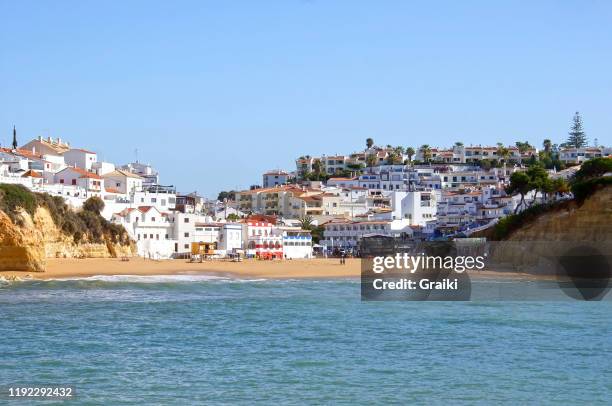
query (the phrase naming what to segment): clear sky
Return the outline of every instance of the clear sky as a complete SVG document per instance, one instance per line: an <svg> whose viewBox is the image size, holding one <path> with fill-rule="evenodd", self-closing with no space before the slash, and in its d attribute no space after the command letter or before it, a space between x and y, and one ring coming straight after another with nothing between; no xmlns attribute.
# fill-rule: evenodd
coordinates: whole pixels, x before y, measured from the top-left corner
<svg viewBox="0 0 612 406"><path fill-rule="evenodd" d="M347 153L362 149L367 136L379 144L446 146L460 140L467 144L526 141L539 145L545 137L562 143L575 110L582 112L589 140L612 145L612 1L450 1L446 2L293 0L203 1L0 1L0 144L9 144L13 123L17 126L21 144L39 135L68 139L72 144L99 152L99 158L121 164L133 160L137 148L139 161L151 163L161 171L162 183L177 185L182 192L195 191L214 197L219 190L261 184L261 172L278 167L293 170L297 155Z"/></svg>

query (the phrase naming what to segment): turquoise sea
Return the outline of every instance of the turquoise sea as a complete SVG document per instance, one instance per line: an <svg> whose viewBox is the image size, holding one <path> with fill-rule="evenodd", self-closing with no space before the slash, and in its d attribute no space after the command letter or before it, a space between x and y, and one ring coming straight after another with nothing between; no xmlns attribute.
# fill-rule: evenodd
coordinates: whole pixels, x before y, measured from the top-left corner
<svg viewBox="0 0 612 406"><path fill-rule="evenodd" d="M195 276L162 277L98 277L80 280L19 282L0 287L0 385L75 385L77 398L64 404L110 405L267 404L612 404L612 303L571 301L529 302L361 302L358 280L262 280L244 281ZM2 396L0 404L39 404L33 401L14 401ZM496 289L494 281L483 281L480 289Z"/></svg>

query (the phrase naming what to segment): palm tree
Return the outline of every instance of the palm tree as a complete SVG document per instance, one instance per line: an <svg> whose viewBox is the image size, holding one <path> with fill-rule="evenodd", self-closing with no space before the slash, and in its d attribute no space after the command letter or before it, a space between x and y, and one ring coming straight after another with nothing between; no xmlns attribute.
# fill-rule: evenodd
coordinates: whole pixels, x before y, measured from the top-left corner
<svg viewBox="0 0 612 406"><path fill-rule="evenodd" d="M377 161L377 157L375 154L371 154L366 157L366 163L367 167L371 168L375 166L378 162Z"/></svg>
<svg viewBox="0 0 612 406"><path fill-rule="evenodd" d="M412 161L412 157L415 155L415 151L414 148L410 147L407 147L406 149L406 153L410 162Z"/></svg>
<svg viewBox="0 0 612 406"><path fill-rule="evenodd" d="M510 150L506 147L502 146L504 145L500 143L498 143L498 147L497 152L498 159L503 160L504 164L506 163L507 159L510 155Z"/></svg>
<svg viewBox="0 0 612 406"><path fill-rule="evenodd" d="M320 180L320 178L322 174L322 164L320 159L315 159L313 162L312 167L314 176L316 176L316 180Z"/></svg>
<svg viewBox="0 0 612 406"><path fill-rule="evenodd" d="M455 146L457 147L461 147L464 146L463 142L457 141L459 142L455 142Z"/></svg>
<svg viewBox="0 0 612 406"><path fill-rule="evenodd" d="M369 149L374 145L374 140L371 138L367 138L366 141L366 148Z"/></svg>
<svg viewBox="0 0 612 406"><path fill-rule="evenodd" d="M424 162L428 163L430 161L431 157L431 149L429 145L427 144L425 144L420 147L422 153Z"/></svg>

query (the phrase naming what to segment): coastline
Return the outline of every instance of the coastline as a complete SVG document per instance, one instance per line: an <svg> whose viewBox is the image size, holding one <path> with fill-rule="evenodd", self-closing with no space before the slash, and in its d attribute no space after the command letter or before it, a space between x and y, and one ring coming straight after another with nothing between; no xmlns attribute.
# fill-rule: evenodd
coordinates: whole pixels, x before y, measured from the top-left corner
<svg viewBox="0 0 612 406"><path fill-rule="evenodd" d="M132 258L128 261L122 261L117 258L91 258L89 259L47 259L47 272L1 271L0 276L9 279L37 279L41 280L71 278L82 278L103 275L127 275L148 276L171 275L189 275L198 274L242 279L251 278L280 279L332 279L359 278L361 274L361 263L359 259L347 259L346 264L342 266L337 258L327 259L295 260L274 261L246 260L239 262L234 262L218 260L211 260L200 263L191 263L185 260L147 260L140 258ZM555 278L551 275L539 275L511 272L484 270L470 273L470 277L477 279L503 279L548 280Z"/></svg>

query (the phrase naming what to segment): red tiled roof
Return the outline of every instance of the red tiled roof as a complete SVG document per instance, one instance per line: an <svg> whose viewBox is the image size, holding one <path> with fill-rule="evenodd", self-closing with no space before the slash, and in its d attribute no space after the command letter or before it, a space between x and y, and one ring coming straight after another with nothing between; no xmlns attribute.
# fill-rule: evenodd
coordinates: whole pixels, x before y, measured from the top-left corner
<svg viewBox="0 0 612 406"><path fill-rule="evenodd" d="M81 175L80 178L81 178L102 179L103 178L96 174L77 167L68 167L59 172L60 173L66 170L71 170Z"/></svg>
<svg viewBox="0 0 612 406"><path fill-rule="evenodd" d="M42 174L41 176L38 172L31 170L29 170L23 174L22 177L23 177L42 178Z"/></svg>

